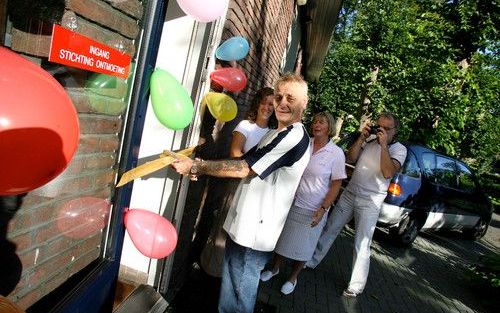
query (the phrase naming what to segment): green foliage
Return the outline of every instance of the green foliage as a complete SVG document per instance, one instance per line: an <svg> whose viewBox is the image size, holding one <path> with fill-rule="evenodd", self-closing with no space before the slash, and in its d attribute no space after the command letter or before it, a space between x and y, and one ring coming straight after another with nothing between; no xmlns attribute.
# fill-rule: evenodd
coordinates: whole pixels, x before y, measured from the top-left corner
<svg viewBox="0 0 500 313"><path fill-rule="evenodd" d="M500 213L500 174L484 174L480 176L480 183L483 190L490 198L495 212Z"/></svg>
<svg viewBox="0 0 500 313"><path fill-rule="evenodd" d="M486 285L485 287L500 289L500 255L496 253L492 253L489 255L483 256L478 264L470 265L467 267L468 271L468 276L478 285Z"/></svg>
<svg viewBox="0 0 500 313"><path fill-rule="evenodd" d="M311 111L326 110L346 120L343 132L348 132L357 128L361 110L362 96L365 92L371 102L369 110L374 113L386 110L396 113L401 119L400 139L422 143L465 160L481 173L489 171L500 158L498 149L500 122L498 100L500 95L498 46L499 36L497 25L500 8L498 1L474 0L452 1L418 0L379 1L373 0L355 1L345 1L320 80L311 85ZM374 84L367 84L374 68L380 69Z"/></svg>

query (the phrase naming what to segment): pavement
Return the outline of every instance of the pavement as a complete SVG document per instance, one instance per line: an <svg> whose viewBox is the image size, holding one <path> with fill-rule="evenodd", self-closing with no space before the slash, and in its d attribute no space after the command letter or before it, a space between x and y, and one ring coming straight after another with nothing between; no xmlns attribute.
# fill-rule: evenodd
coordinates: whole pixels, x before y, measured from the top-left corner
<svg viewBox="0 0 500 313"><path fill-rule="evenodd" d="M347 226L337 239L321 264L315 269L304 269L299 277L297 287L292 294L285 296L280 293L280 289L291 269L290 264L282 267L279 274L267 282L261 282L255 312L262 313L319 313L342 312L381 313L484 312L496 312L500 306L500 299L497 295L477 284L467 274L466 266L479 262L482 256L500 253L500 215L495 214L486 235L479 241L465 240L458 231L420 233L416 240L410 248L404 248L393 245L386 232L377 229L374 236L369 278L364 293L355 298L346 298L341 295L350 278L354 231ZM216 312L217 299L220 281L205 274L200 269L194 269L190 279L166 312Z"/></svg>

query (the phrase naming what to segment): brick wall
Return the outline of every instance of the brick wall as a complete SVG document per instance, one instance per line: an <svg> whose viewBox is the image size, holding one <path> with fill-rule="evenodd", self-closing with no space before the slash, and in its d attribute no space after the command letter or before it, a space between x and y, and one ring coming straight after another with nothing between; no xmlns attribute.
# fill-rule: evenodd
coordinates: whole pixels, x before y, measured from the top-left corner
<svg viewBox="0 0 500 313"><path fill-rule="evenodd" d="M288 34L294 17L295 1L291 0L270 0L266 1L258 0L236 0L230 2L222 37L222 41L234 36L242 36L246 38L250 45L250 51L247 57L242 60L238 61L238 65L243 69L247 76L248 80L247 87L238 95L237 100L239 106L241 106L240 111L246 111L251 98L259 88L267 86L273 86L274 81L277 79L280 73L280 66L286 47Z"/></svg>
<svg viewBox="0 0 500 313"><path fill-rule="evenodd" d="M22 264L21 279L8 297L25 309L60 285L77 272L100 256L103 234L99 229L83 237L76 238L61 231L57 224L61 208L71 200L88 197L106 200L111 199L114 191L113 185L120 142L120 134L124 125L123 116L127 103L128 82L106 76L68 68L47 62L50 45L50 34L52 22L30 20L27 27L13 27L10 34L12 39L11 49L24 56L48 71L65 87L77 110L80 124L80 140L77 153L65 171L50 183L27 194L14 217L10 222L8 230L8 239L17 245L16 253ZM122 51L133 56L136 50L137 39L140 29L138 23L144 13L141 1L133 0L66 0L60 23L62 26ZM107 82L104 89L96 88L93 82Z"/></svg>

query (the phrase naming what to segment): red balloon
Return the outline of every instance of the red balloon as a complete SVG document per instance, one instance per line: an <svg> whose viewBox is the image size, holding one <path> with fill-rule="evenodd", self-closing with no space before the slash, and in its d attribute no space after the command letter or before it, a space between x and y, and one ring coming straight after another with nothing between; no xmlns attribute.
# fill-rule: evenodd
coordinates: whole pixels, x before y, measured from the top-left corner
<svg viewBox="0 0 500 313"><path fill-rule="evenodd" d="M241 69L230 67L222 68L213 71L210 75L210 79L214 81L221 86L227 90L233 92L238 92L245 88L247 82L247 78L245 74Z"/></svg>
<svg viewBox="0 0 500 313"><path fill-rule="evenodd" d="M146 210L138 209L130 209L125 212L124 223L128 233L136 248L144 255L151 258L160 259L170 255L175 248L177 243L177 232L174 226L166 219L160 215Z"/></svg>
<svg viewBox="0 0 500 313"><path fill-rule="evenodd" d="M94 197L81 197L65 202L59 209L57 217L57 224L59 231L68 237L79 239L87 238L93 236L101 230L104 229L108 221L110 207L110 203L108 200Z"/></svg>
<svg viewBox="0 0 500 313"><path fill-rule="evenodd" d="M77 148L79 140L79 126L77 113L69 97L63 87L46 71L6 48L0 47L0 145L1 149L0 158L0 195L13 195L28 192L47 183L58 175L65 169L72 158Z"/></svg>

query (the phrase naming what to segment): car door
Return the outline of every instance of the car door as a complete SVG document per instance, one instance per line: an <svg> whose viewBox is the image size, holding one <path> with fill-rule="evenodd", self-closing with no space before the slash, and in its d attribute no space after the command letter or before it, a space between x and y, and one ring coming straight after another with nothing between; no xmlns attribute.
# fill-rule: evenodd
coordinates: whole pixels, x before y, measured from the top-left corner
<svg viewBox="0 0 500 313"><path fill-rule="evenodd" d="M452 227L455 222L455 217L457 209L455 205L457 194L457 178L455 160L447 157L430 152L428 153L423 153L422 157L424 172L426 177L426 181L423 192L426 195L422 204L428 207L429 211L429 215L422 229L433 229L448 228Z"/></svg>
<svg viewBox="0 0 500 313"><path fill-rule="evenodd" d="M457 209L461 214L460 219L461 217L460 224L463 226L470 227L475 226L480 216L485 214L483 213L488 211L488 207L482 196L474 174L464 163L457 161L458 177L458 188L457 193L458 195L456 203Z"/></svg>

